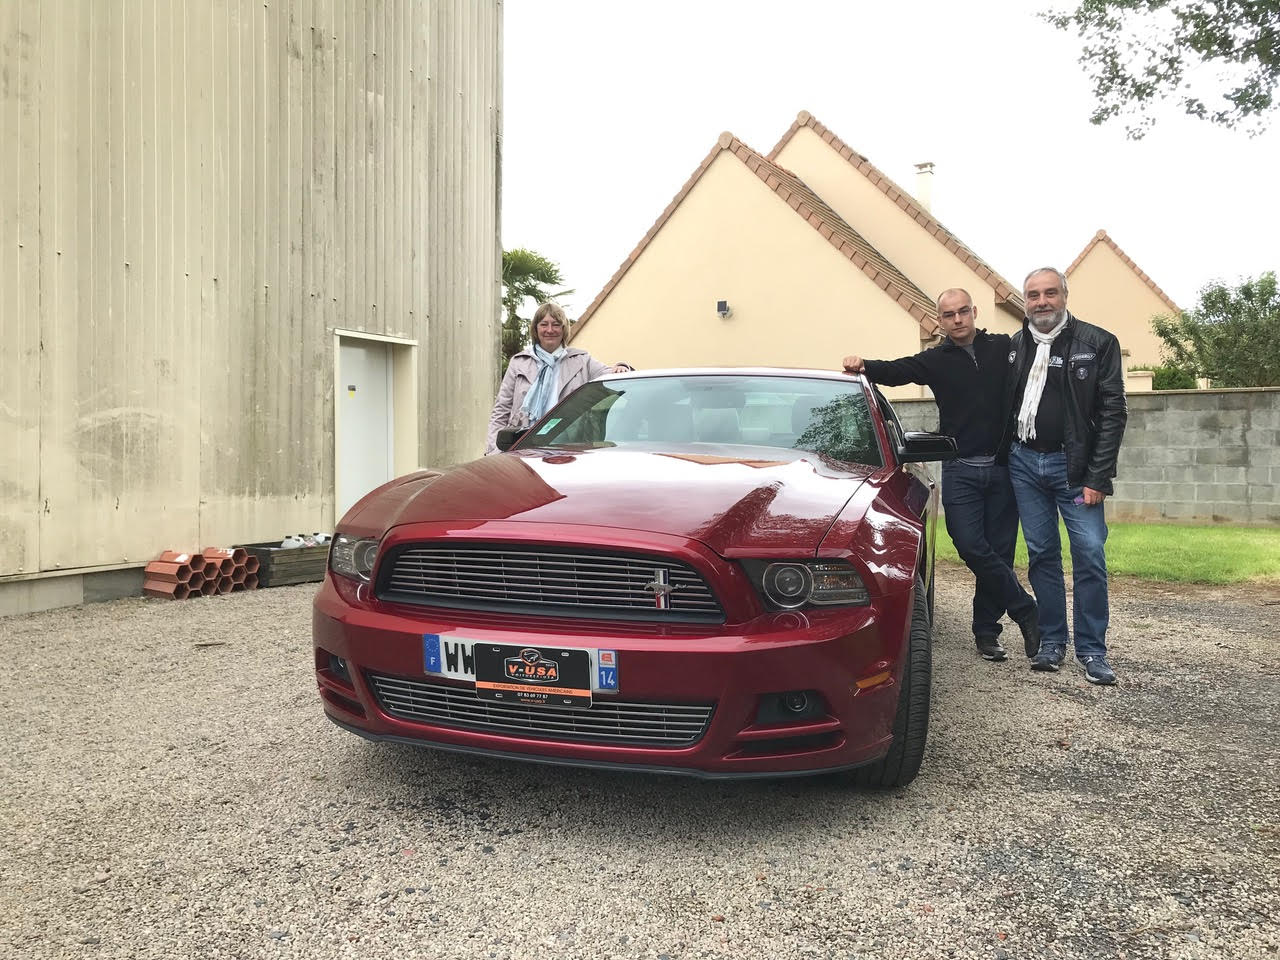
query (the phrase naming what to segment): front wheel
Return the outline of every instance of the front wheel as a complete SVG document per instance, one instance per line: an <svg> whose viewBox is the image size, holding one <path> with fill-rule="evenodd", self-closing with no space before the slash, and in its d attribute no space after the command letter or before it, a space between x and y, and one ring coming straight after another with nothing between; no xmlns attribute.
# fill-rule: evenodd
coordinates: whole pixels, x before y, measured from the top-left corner
<svg viewBox="0 0 1280 960"><path fill-rule="evenodd" d="M907 654L893 727L893 739L887 754L878 761L859 767L850 772L850 781L854 786L884 789L907 786L915 779L921 766L927 738L930 704L932 656L932 628L927 598L922 579L917 575L913 599L913 610Z"/></svg>
<svg viewBox="0 0 1280 960"><path fill-rule="evenodd" d="M931 630L935 620L935 597L936 575L936 566L931 559L930 566L930 574L929 585L927 593L927 607L928 619Z"/></svg>

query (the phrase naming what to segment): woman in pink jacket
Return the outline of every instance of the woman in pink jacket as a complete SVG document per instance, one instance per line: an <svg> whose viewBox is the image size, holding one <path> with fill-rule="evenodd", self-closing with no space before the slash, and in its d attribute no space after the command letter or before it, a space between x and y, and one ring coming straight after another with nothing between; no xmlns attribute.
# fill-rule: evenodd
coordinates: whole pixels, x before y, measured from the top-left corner
<svg viewBox="0 0 1280 960"><path fill-rule="evenodd" d="M531 345L513 355L504 377L489 421L486 454L497 453L496 437L499 430L509 427L524 428L537 421L553 406L581 385L606 373L630 371L631 367L624 363L607 365L593 359L586 351L564 346L567 324L564 312L557 304L547 302L537 307L531 326Z"/></svg>

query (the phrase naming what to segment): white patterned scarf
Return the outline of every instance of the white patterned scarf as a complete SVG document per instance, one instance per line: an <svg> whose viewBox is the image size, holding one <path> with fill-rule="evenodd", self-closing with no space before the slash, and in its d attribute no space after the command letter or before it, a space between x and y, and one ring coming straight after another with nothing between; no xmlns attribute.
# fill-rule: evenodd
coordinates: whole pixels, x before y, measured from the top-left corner
<svg viewBox="0 0 1280 960"><path fill-rule="evenodd" d="M1035 422L1039 405L1047 379L1052 344L1065 326L1067 315L1065 311L1062 320L1048 332L1042 333L1036 329L1033 323L1029 322L1027 329L1037 344L1035 356L1025 385L1022 404L1018 414L1016 434L1019 440L1025 442L1035 438Z"/></svg>
<svg viewBox="0 0 1280 960"><path fill-rule="evenodd" d="M566 353L564 346L558 347L554 353L549 353L537 344L533 344L533 354L539 365L539 370L535 382L525 397L521 409L526 412L529 418L527 422L531 424L541 419L548 409L554 396L559 363Z"/></svg>

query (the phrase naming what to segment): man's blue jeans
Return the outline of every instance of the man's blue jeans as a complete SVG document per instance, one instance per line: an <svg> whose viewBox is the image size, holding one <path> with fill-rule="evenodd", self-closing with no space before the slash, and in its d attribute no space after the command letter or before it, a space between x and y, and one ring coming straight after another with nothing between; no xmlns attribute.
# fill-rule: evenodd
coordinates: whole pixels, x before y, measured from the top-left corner
<svg viewBox="0 0 1280 960"><path fill-rule="evenodd" d="M1065 452L1041 453L1015 442L1009 455L1009 472L1016 497L1029 558L1029 578L1038 603L1043 648L1054 647L1065 652L1070 638L1067 631L1065 592L1058 519L1060 513L1067 530L1073 566L1074 625L1076 657L1106 656L1106 633L1109 621L1108 585L1104 545L1108 534L1103 504L1084 506L1081 487L1068 484Z"/></svg>
<svg viewBox="0 0 1280 960"><path fill-rule="evenodd" d="M1002 465L974 466L957 461L945 461L942 468L942 497L946 526L959 555L976 577L972 626L975 637L998 637L1002 629L998 619L1007 611L1016 622L1033 613L1035 602L1018 581L1012 568L1018 521L1017 509L1007 470Z"/></svg>

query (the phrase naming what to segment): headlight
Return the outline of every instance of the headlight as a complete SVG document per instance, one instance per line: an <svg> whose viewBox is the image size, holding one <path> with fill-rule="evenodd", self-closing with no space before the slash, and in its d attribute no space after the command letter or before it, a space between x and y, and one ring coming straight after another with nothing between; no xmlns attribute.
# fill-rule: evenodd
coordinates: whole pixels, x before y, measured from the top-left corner
<svg viewBox="0 0 1280 960"><path fill-rule="evenodd" d="M338 534L333 538L329 553L329 567L335 573L342 576L367 582L371 579L371 575L376 561L379 541L372 539L359 539L343 534Z"/></svg>
<svg viewBox="0 0 1280 960"><path fill-rule="evenodd" d="M743 561L749 574L771 605L783 609L794 609L807 605L866 605L870 599L865 585L853 567L845 561L791 561L783 562Z"/></svg>
<svg viewBox="0 0 1280 960"><path fill-rule="evenodd" d="M778 606L787 609L799 607L809 600L813 587L813 580L806 566L802 564L774 563L766 568L763 577L763 588L767 597Z"/></svg>

